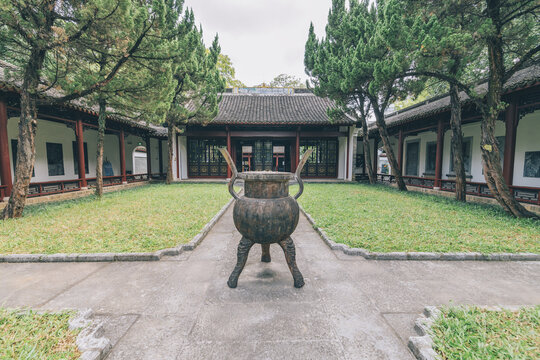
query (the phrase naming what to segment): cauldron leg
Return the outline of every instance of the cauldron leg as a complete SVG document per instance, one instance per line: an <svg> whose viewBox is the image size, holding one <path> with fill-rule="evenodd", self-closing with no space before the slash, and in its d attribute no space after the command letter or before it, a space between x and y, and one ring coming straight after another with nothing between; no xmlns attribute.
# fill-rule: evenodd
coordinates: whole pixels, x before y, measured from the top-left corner
<svg viewBox="0 0 540 360"><path fill-rule="evenodd" d="M261 244L262 250L261 262L271 262L270 251L270 244Z"/></svg>
<svg viewBox="0 0 540 360"><path fill-rule="evenodd" d="M283 250L285 255L286 261L292 274L294 281L294 286L297 288L301 288L304 284L304 280L302 275L297 266L295 256L295 247L292 238L288 236L288 238L280 242L279 243Z"/></svg>
<svg viewBox="0 0 540 360"><path fill-rule="evenodd" d="M231 274L227 283L230 288L236 288L237 286L238 279L244 267L248 257L249 252L254 243L246 237L242 237L239 243L237 253L237 263L232 273Z"/></svg>

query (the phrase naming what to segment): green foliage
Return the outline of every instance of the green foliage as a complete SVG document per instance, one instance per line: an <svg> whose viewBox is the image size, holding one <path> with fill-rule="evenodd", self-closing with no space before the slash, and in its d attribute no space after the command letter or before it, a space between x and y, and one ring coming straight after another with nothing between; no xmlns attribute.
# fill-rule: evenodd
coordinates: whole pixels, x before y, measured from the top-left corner
<svg viewBox="0 0 540 360"><path fill-rule="evenodd" d="M235 69L233 65L232 61L228 55L220 54L219 53L217 66L222 77L225 80L227 89L228 88L238 87L242 88L247 86L243 82L235 78Z"/></svg>
<svg viewBox="0 0 540 360"><path fill-rule="evenodd" d="M431 330L435 350L442 359L487 360L512 359L534 360L540 358L540 306L534 307L525 307L516 311L504 310L496 311L473 307L445 307L441 309L441 314L432 325Z"/></svg>
<svg viewBox="0 0 540 360"><path fill-rule="evenodd" d="M174 184L170 185L156 184L123 191L104 194L101 199L91 196L85 198L54 203L26 206L23 218L0 221L0 253L78 253L101 252L145 252L168 248L190 241L230 198L227 188L219 184Z"/></svg>
<svg viewBox="0 0 540 360"><path fill-rule="evenodd" d="M291 75L285 74L284 73L276 76L268 85L270 87L294 88L305 88L306 86L304 82L299 78Z"/></svg>
<svg viewBox="0 0 540 360"><path fill-rule="evenodd" d="M221 94L225 89L226 81L221 75L217 64L221 50L218 41L218 36L215 37L211 47L207 49L203 41L202 29L197 29L194 25L194 17L193 12L187 11L185 17L188 21L188 30L186 38L181 45L181 56L174 58L173 63L173 77L174 91L166 119L169 126L184 124L190 120L204 123L210 121L217 115L218 105L221 100Z"/></svg>
<svg viewBox="0 0 540 360"><path fill-rule="evenodd" d="M38 312L31 310L9 310L4 308L0 308L0 359L32 359L71 360L79 359L80 353L76 344L76 340L79 330L69 330L69 319L74 315L72 311L66 311L58 313L42 312Z"/></svg>
<svg viewBox="0 0 540 360"><path fill-rule="evenodd" d="M359 184L307 184L303 195L299 200L300 204L312 215L316 222L334 241L378 252L406 251L499 253L540 252L540 223L530 219L516 219L508 215L499 207L457 202L443 197L411 192L404 193L390 187Z"/></svg>

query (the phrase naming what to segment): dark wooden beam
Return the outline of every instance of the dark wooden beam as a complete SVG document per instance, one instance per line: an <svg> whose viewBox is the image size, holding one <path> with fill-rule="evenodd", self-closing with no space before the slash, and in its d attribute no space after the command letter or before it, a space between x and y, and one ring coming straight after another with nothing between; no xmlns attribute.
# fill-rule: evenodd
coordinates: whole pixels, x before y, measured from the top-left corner
<svg viewBox="0 0 540 360"><path fill-rule="evenodd" d="M79 178L81 181L81 188L87 188L87 184L85 170L86 165L85 162L84 151L84 147L83 124L80 118L76 122L76 126L75 130L76 140L78 152L78 166Z"/></svg>
<svg viewBox="0 0 540 360"><path fill-rule="evenodd" d="M152 172L151 165L152 161L151 160L151 140L150 136L146 136L145 139L146 146L147 160L147 170L148 178L150 181Z"/></svg>
<svg viewBox="0 0 540 360"><path fill-rule="evenodd" d="M298 127L296 132L295 151L295 163L294 170L295 172L300 162L300 139L301 127Z"/></svg>
<svg viewBox="0 0 540 360"><path fill-rule="evenodd" d="M400 128L398 136L398 165L399 169L397 169L397 173L403 174L403 156L404 136L405 138L404 132L402 128Z"/></svg>
<svg viewBox="0 0 540 360"><path fill-rule="evenodd" d="M7 130L7 124L8 120L6 103L2 100L0 100L0 176L2 184L6 186L6 188L4 196L8 197L11 195L12 187L12 178L9 155L9 142Z"/></svg>
<svg viewBox="0 0 540 360"><path fill-rule="evenodd" d="M232 156L231 139L231 135L229 126L227 126L226 129L227 143L226 141L227 149L228 153ZM232 175L232 171L230 166L227 166L227 178L231 178Z"/></svg>
<svg viewBox="0 0 540 360"><path fill-rule="evenodd" d="M206 131L202 130L186 130L182 135L182 136L195 137L224 137L228 136L226 131L218 130L210 130Z"/></svg>
<svg viewBox="0 0 540 360"><path fill-rule="evenodd" d="M345 180L348 180L349 178L349 171L350 153L350 142L349 140L350 136L347 136L346 151L347 151L346 158L346 175Z"/></svg>
<svg viewBox="0 0 540 360"><path fill-rule="evenodd" d="M518 117L517 104L512 101L506 110L505 115L505 123L506 127L505 142L504 156L503 165L503 176L508 186L510 186L513 184L513 180L514 162L515 156L516 136L518 121Z"/></svg>
<svg viewBox="0 0 540 360"><path fill-rule="evenodd" d="M159 154L158 153L159 159L159 169L160 177L162 173L163 175L163 153L162 140L159 138L157 138L158 142Z"/></svg>
<svg viewBox="0 0 540 360"><path fill-rule="evenodd" d="M377 174L378 160L378 138L374 138L374 149L373 162L372 167L373 165L373 171L375 175Z"/></svg>
<svg viewBox="0 0 540 360"><path fill-rule="evenodd" d="M176 162L177 178L180 179L181 179L180 174L180 170L179 159L180 155L179 150L179 146L178 141L179 143L179 136L177 132L176 135Z"/></svg>
<svg viewBox="0 0 540 360"><path fill-rule="evenodd" d="M230 131L230 136L238 138L250 138L257 137L264 138L287 137L293 138L297 135L295 131Z"/></svg>
<svg viewBox="0 0 540 360"><path fill-rule="evenodd" d="M303 138L315 138L313 137L319 138L340 137L348 137L348 133L346 132L332 131L325 131L327 132L321 131L315 131L313 132L301 132L300 137Z"/></svg>
<svg viewBox="0 0 540 360"><path fill-rule="evenodd" d="M126 171L126 167L125 150L124 131L122 130L121 129L118 135L119 137L119 142L120 160L120 164L122 180L122 183L127 183Z"/></svg>
<svg viewBox="0 0 540 360"><path fill-rule="evenodd" d="M436 155L435 176L435 180L434 187L440 189L441 185L442 171L443 151L444 139L444 123L443 119L439 119L438 123L437 132L437 140Z"/></svg>

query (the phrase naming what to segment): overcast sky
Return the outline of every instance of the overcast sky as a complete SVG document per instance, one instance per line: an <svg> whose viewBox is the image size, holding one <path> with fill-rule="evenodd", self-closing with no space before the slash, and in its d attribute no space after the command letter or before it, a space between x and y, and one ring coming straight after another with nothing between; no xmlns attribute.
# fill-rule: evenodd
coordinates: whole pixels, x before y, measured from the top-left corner
<svg viewBox="0 0 540 360"><path fill-rule="evenodd" d="M314 23L316 32L319 37L324 34L328 11L331 5L331 0L186 0L186 6L193 8L196 20L202 24L205 37L205 44L209 46L215 34L218 33L222 52L231 58L236 71L236 78L240 80L249 86L271 81L277 74L285 73L306 79L303 63L304 47L308 33L310 21Z"/></svg>

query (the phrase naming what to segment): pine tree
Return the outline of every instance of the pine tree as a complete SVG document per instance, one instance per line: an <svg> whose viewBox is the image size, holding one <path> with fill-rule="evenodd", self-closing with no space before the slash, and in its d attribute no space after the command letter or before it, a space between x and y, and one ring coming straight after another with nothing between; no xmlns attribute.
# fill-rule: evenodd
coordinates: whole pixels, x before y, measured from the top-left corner
<svg viewBox="0 0 540 360"><path fill-rule="evenodd" d="M419 80L412 78L404 79L400 75L410 69L411 63L405 46L411 42L401 34L394 31L402 20L401 10L396 2L379 1L370 6L368 1L351 0L347 6L344 0L333 0L326 28L326 37L318 41L311 26L306 47L304 64L316 93L330 97L346 108L351 107L355 109L364 125L366 106L370 106L375 117L378 130L399 189L406 191L406 186L401 175L401 171L392 147L384 118L384 114L391 101L406 95L405 89L421 89Z"/></svg>
<svg viewBox="0 0 540 360"><path fill-rule="evenodd" d="M22 83L21 90L21 112L19 124L18 146L13 190L7 205L1 215L2 219L22 216L35 160L35 139L37 124L37 100L44 92L57 85L56 80L51 82L43 75L55 72L48 70L60 68L57 62L66 61L61 57L70 52L71 47L84 36L101 29L113 28L118 25L112 20L126 13L132 2L128 0L89 0L85 1L75 0L68 1L56 0L34 0L16 1L0 0L0 46L2 57L18 66L19 71L13 71L11 76ZM100 73L99 79L86 87L51 100L54 104L58 104L90 95L107 85L118 73L132 55L131 50L137 46L131 46L116 63ZM174 1L156 0L151 4L162 17L165 5Z"/></svg>
<svg viewBox="0 0 540 360"><path fill-rule="evenodd" d="M410 54L414 60L414 67L413 72L417 74L428 75L433 79L440 81L439 75L469 84L474 83L479 80L477 71L480 67L478 59L483 49L475 40L471 30L477 29L480 22L479 18L471 15L471 8L475 6L475 0L444 1L425 0L416 2L401 1L401 5L408 15L415 18L414 23L401 23L407 27L400 30L411 34L414 46ZM463 155L463 136L461 128L461 105L459 95L459 88L455 83L445 81L450 92L450 126L452 131L451 144L455 177L455 187L456 201L466 201L466 176Z"/></svg>
<svg viewBox="0 0 540 360"><path fill-rule="evenodd" d="M116 27L97 28L83 36L70 48L63 64L68 75L61 79L56 78L63 89L72 92L81 91L92 84L101 81L122 59L127 58L118 71L115 77L83 100L90 105L99 104L96 174L96 196L101 197L103 193L103 165L104 143L107 116L111 114L136 120L157 123L162 123L172 95L172 73L171 69L172 59L178 55L177 40L186 34L181 25L182 11L181 4L168 3L163 7L153 7L145 3L132 1L120 17L112 17Z"/></svg>
<svg viewBox="0 0 540 360"><path fill-rule="evenodd" d="M532 213L526 210L512 195L503 177L498 145L495 135L495 125L501 111L505 109L506 105L502 100L503 88L505 83L517 72L529 64L540 62L540 26L538 20L540 5L536 0L468 0L467 14L472 18L478 19L478 23L462 28L446 27L447 37L471 37L483 50L479 56L478 62L487 65L487 92L478 94L474 83L467 83L466 79L477 78L475 71L485 76L485 68L479 67L468 67L465 79L461 79L441 73L425 73L424 75L437 77L450 83L453 87L465 92L474 103L482 115L481 132L481 150L484 176L491 193L505 210L517 217L537 217ZM440 17L437 21L445 22ZM459 3L464 2L455 0Z"/></svg>
<svg viewBox="0 0 540 360"><path fill-rule="evenodd" d="M224 90L226 84L217 65L221 49L219 45L217 34L210 49L206 49L202 36L202 29L196 29L193 12L189 10L185 14L187 34L181 45L181 55L173 59L173 82L174 88L173 93L166 116L166 120L168 128L168 151L167 184L173 182L173 146L178 127L186 124L189 120L205 123L211 121L218 113L218 104L221 100L221 94Z"/></svg>

